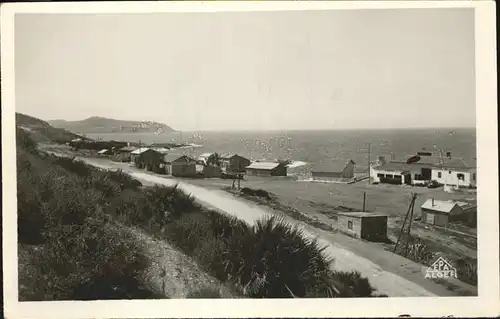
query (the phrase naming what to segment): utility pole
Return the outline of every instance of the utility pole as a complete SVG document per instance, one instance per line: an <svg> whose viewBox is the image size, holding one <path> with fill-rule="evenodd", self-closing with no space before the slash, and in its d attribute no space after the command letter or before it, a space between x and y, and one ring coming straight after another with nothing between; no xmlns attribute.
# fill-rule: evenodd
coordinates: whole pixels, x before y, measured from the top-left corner
<svg viewBox="0 0 500 319"><path fill-rule="evenodd" d="M443 150L436 145L433 147L439 151L440 159L440 163L443 180L444 188L443 188L446 193L447 185L446 180L447 180L444 169L444 163L443 154Z"/></svg>
<svg viewBox="0 0 500 319"><path fill-rule="evenodd" d="M367 211L366 210L366 192L364 192L363 199L363 212Z"/></svg>
<svg viewBox="0 0 500 319"><path fill-rule="evenodd" d="M371 144L373 143L367 143L368 149L368 184L371 184Z"/></svg>
<svg viewBox="0 0 500 319"><path fill-rule="evenodd" d="M401 239L404 240L406 239L405 243L405 247L407 247L409 238L411 231L411 225L413 217L414 205L417 197L417 193L413 193L412 195L410 204L401 228L400 234L399 235L395 246L393 252L395 252ZM406 238L404 238L405 228L408 220L409 218L409 222L408 227L406 231Z"/></svg>

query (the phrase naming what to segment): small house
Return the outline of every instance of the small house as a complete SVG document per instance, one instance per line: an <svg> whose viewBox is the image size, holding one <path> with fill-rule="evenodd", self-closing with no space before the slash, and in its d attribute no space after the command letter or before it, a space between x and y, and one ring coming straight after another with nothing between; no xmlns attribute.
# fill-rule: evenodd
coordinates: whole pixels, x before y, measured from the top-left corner
<svg viewBox="0 0 500 319"><path fill-rule="evenodd" d="M337 226L341 232L356 238L372 241L385 241L387 238L387 224L388 216L384 214L367 212L339 212L337 215Z"/></svg>
<svg viewBox="0 0 500 319"><path fill-rule="evenodd" d="M197 170L196 166L197 166L196 160L184 155L168 154L164 156L165 168L165 172L166 174L178 177L193 177L197 176Z"/></svg>
<svg viewBox="0 0 500 319"><path fill-rule="evenodd" d="M247 175L252 176L287 176L287 167L284 163L270 162L254 162L245 168Z"/></svg>
<svg viewBox="0 0 500 319"><path fill-rule="evenodd" d="M246 167L247 167L251 164L250 160L241 156L237 154L222 154L220 157L222 170L229 174L243 173L246 171Z"/></svg>
<svg viewBox="0 0 500 319"><path fill-rule="evenodd" d="M132 157L131 154L133 151L137 149L136 147L126 146L124 147L123 147L116 149L114 153L113 160L121 162L130 162Z"/></svg>
<svg viewBox="0 0 500 319"><path fill-rule="evenodd" d="M355 162L352 160L343 161L341 160L333 160L327 162L322 165L314 167L311 173L313 180L321 181L336 180L343 180L350 179L354 178L354 172Z"/></svg>
<svg viewBox="0 0 500 319"><path fill-rule="evenodd" d="M136 167L140 168L157 173L161 173L163 172L162 168L163 164L163 154L160 153L152 149L148 148L140 148L130 153L133 155L133 160L136 166Z"/></svg>
<svg viewBox="0 0 500 319"><path fill-rule="evenodd" d="M452 201L448 201L436 200L433 198L427 199L421 207L421 218L422 222L429 224L443 227L447 227L449 221L459 218L463 213L463 209L456 202Z"/></svg>

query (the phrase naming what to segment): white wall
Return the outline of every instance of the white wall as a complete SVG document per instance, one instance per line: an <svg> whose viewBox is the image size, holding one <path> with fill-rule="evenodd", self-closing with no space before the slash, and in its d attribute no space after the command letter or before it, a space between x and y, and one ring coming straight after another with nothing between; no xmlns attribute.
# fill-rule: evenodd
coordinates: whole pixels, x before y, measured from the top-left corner
<svg viewBox="0 0 500 319"><path fill-rule="evenodd" d="M462 171L450 170L452 171L447 170L443 171L440 169L432 169L431 175L431 179L443 184L468 187L471 184L475 186L476 182L473 178L473 174L475 174L475 170L471 171ZM463 174L464 176L463 180L458 179L458 174ZM441 173L441 177L439 177L439 173Z"/></svg>
<svg viewBox="0 0 500 319"><path fill-rule="evenodd" d="M381 174L386 175L386 174L398 176L401 176L401 173L390 171L379 170L372 168L371 171L371 175L373 182L380 182L380 180L377 175L377 174ZM402 177L402 183L404 183L404 177Z"/></svg>

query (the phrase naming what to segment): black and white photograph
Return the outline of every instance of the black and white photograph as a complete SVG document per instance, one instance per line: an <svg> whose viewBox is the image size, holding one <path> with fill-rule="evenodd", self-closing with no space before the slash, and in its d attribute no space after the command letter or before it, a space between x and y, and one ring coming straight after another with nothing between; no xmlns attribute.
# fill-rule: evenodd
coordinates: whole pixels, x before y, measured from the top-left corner
<svg viewBox="0 0 500 319"><path fill-rule="evenodd" d="M2 119L4 275L6 316L27 318L154 317L253 317L318 316L499 316L498 173L494 3L486 2L427 2L427 6L413 2L336 2L226 2L168 2L158 5L135 2L2 5Z"/></svg>

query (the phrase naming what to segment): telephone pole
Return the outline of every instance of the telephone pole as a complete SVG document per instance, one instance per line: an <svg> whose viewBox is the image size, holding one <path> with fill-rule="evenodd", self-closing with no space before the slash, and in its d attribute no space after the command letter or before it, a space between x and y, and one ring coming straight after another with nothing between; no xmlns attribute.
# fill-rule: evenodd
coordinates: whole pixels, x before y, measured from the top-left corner
<svg viewBox="0 0 500 319"><path fill-rule="evenodd" d="M368 149L368 184L371 184L371 144L373 143L367 143Z"/></svg>

